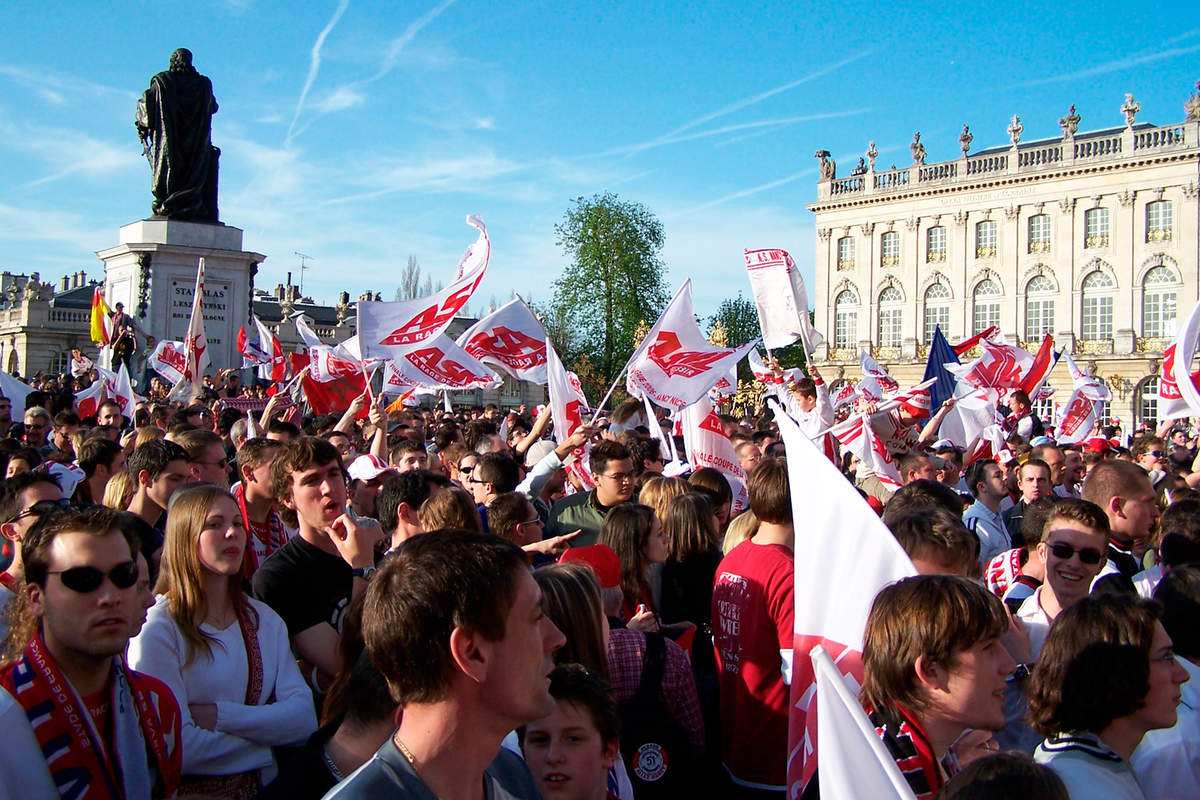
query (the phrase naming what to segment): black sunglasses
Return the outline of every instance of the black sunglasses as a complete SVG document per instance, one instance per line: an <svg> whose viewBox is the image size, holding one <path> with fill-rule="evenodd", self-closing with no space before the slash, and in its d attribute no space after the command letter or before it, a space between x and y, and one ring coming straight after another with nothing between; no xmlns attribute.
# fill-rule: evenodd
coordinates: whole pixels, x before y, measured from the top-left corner
<svg viewBox="0 0 1200 800"><path fill-rule="evenodd" d="M30 516L35 516L39 518L43 516L68 507L70 501L66 497L58 500L42 500L21 511L8 521L15 522Z"/></svg>
<svg viewBox="0 0 1200 800"><path fill-rule="evenodd" d="M136 562L131 560L118 565L106 573L95 567L89 566L82 566L60 571L50 571L46 574L59 574L63 585L75 592L83 594L91 593L99 588L106 576L117 589L126 589L134 586L138 578L138 568Z"/></svg>
<svg viewBox="0 0 1200 800"><path fill-rule="evenodd" d="M1078 552L1081 563L1093 565L1100 563L1103 555L1100 551L1093 548L1087 548L1077 549L1070 545L1062 543L1049 544L1049 548L1055 557L1064 560L1068 560Z"/></svg>

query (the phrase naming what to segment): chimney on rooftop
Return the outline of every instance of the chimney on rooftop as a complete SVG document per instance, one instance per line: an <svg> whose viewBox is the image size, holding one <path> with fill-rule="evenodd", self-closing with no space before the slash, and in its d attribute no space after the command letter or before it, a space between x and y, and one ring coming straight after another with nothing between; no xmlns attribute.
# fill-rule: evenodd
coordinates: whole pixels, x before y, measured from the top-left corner
<svg viewBox="0 0 1200 800"><path fill-rule="evenodd" d="M62 276L60 283L60 291L63 292L67 291L70 287L70 280L68 276Z"/></svg>

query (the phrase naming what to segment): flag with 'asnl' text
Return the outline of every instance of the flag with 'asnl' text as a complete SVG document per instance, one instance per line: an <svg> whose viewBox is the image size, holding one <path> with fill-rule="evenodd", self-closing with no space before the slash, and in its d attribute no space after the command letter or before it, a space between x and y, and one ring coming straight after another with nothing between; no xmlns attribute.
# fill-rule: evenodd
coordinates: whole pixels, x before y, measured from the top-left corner
<svg viewBox="0 0 1200 800"><path fill-rule="evenodd" d="M747 476L741 467L734 448L709 397L703 397L698 401L679 412L685 449L688 461L695 469L710 467L722 473L730 485L732 494L731 514L735 515L748 507Z"/></svg>
<svg viewBox="0 0 1200 800"><path fill-rule="evenodd" d="M798 268L787 251L780 249L744 250L745 263L757 309L765 347L773 349L790 345L799 339L803 344L806 354L810 354L824 342L824 338L813 326L809 317L807 292Z"/></svg>
<svg viewBox="0 0 1200 800"><path fill-rule="evenodd" d="M384 382L382 391L389 394L414 389L438 390L445 389L459 391L476 388L489 388L500 384L499 378L481 362L467 353L452 340L443 334L427 340L420 345L387 361Z"/></svg>
<svg viewBox="0 0 1200 800"><path fill-rule="evenodd" d="M186 355L183 341L159 340L153 352L148 361L149 366L169 383L173 385L182 380L186 367Z"/></svg>
<svg viewBox="0 0 1200 800"><path fill-rule="evenodd" d="M705 339L696 322L691 297L691 282L688 278L628 362L629 379L644 395L657 404L675 410L680 410L696 402L720 381L756 343L749 343L736 348L724 348L713 345Z"/></svg>
<svg viewBox="0 0 1200 800"><path fill-rule="evenodd" d="M465 330L456 340L456 344L465 352L482 363L497 366L515 378L541 384L546 383L546 332L525 301L517 297Z"/></svg>
<svg viewBox="0 0 1200 800"><path fill-rule="evenodd" d="M480 232L477 239L460 261L455 279L444 289L426 297L393 302L358 302L358 333L363 358L392 358L444 332L461 309L465 306L483 278L490 258L490 242L483 221L477 216L469 215L466 222Z"/></svg>
<svg viewBox="0 0 1200 800"><path fill-rule="evenodd" d="M804 656L819 645L827 651L843 677L857 685L862 681L862 649L866 621L876 594L891 582L916 573L911 561L878 516L840 472L777 405L775 416L785 445L795 535L794 548L795 569L793 663L790 697L788 764L788 797L798 797L816 769L819 751L817 681L812 661Z"/></svg>

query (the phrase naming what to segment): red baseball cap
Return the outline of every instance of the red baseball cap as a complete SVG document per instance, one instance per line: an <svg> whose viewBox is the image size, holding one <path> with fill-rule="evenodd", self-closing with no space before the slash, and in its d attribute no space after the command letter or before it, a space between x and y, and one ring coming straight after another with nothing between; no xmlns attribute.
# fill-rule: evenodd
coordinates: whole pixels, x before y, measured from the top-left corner
<svg viewBox="0 0 1200 800"><path fill-rule="evenodd" d="M569 548L559 558L559 563L580 562L590 567L596 575L602 589L612 588L620 586L620 561L614 550L605 544L596 544L590 546Z"/></svg>

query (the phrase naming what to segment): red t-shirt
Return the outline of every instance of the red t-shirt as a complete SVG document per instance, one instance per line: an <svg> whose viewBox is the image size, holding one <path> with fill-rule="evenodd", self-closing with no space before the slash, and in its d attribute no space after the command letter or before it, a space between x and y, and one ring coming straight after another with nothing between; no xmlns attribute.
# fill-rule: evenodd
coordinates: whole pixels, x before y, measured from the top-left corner
<svg viewBox="0 0 1200 800"><path fill-rule="evenodd" d="M791 652L794 625L794 568L792 551L781 545L760 545L747 540L733 549L719 564L714 584L712 613L714 645L719 672L722 760L736 782L762 788L779 789L785 788L788 735L789 689L782 672L781 650Z"/></svg>

